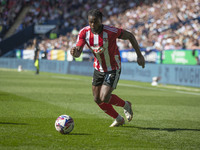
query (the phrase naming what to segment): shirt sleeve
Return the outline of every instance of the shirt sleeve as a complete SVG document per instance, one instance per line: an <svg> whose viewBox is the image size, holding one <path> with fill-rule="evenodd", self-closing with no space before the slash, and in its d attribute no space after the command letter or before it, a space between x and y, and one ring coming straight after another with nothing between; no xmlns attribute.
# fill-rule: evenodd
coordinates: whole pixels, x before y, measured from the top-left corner
<svg viewBox="0 0 200 150"><path fill-rule="evenodd" d="M85 38L86 34L85 36L85 30L83 29L79 32L76 44L76 46L84 47L85 43L86 44Z"/></svg>
<svg viewBox="0 0 200 150"><path fill-rule="evenodd" d="M119 38L123 33L123 29L119 28L117 28L117 31L116 38Z"/></svg>

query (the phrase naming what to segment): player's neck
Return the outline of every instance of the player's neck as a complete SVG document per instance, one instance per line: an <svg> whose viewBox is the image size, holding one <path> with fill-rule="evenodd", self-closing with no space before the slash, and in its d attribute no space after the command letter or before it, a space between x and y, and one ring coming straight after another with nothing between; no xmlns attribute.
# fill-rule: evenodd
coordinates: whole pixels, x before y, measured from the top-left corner
<svg viewBox="0 0 200 150"><path fill-rule="evenodd" d="M104 27L103 23L100 28L99 27L98 31L95 32L93 31L92 30L93 34L100 34L103 30L103 25Z"/></svg>

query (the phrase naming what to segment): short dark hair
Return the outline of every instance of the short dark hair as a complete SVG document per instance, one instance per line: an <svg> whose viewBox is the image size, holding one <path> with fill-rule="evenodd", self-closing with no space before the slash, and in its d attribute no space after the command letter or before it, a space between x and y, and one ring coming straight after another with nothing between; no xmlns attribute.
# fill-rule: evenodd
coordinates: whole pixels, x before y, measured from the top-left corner
<svg viewBox="0 0 200 150"><path fill-rule="evenodd" d="M98 9L92 9L88 12L88 16L93 16L101 19L102 20L103 15L101 11Z"/></svg>

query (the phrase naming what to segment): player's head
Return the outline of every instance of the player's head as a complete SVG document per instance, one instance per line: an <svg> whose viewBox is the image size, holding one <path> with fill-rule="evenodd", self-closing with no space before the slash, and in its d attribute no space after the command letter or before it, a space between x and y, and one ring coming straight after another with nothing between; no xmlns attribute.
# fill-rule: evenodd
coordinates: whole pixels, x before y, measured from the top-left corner
<svg viewBox="0 0 200 150"><path fill-rule="evenodd" d="M88 14L88 21L91 28L92 32L99 33L100 29L101 31L102 25L102 18L103 14L98 10L100 9L93 9L89 11Z"/></svg>
<svg viewBox="0 0 200 150"><path fill-rule="evenodd" d="M102 21L103 14L102 13L99 9L91 9L88 13L88 17L91 16L95 16L93 17L98 18Z"/></svg>

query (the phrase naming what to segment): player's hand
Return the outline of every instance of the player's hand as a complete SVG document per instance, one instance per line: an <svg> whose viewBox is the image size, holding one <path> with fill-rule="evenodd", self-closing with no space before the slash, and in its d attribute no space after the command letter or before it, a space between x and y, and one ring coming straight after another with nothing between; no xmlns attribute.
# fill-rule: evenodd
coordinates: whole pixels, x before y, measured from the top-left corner
<svg viewBox="0 0 200 150"><path fill-rule="evenodd" d="M142 68L145 68L145 60L142 54L141 56L139 56L137 57L137 61L138 65L142 66Z"/></svg>
<svg viewBox="0 0 200 150"><path fill-rule="evenodd" d="M79 57L81 53L79 49L77 48L79 47L73 47L70 51L71 55L74 57Z"/></svg>

